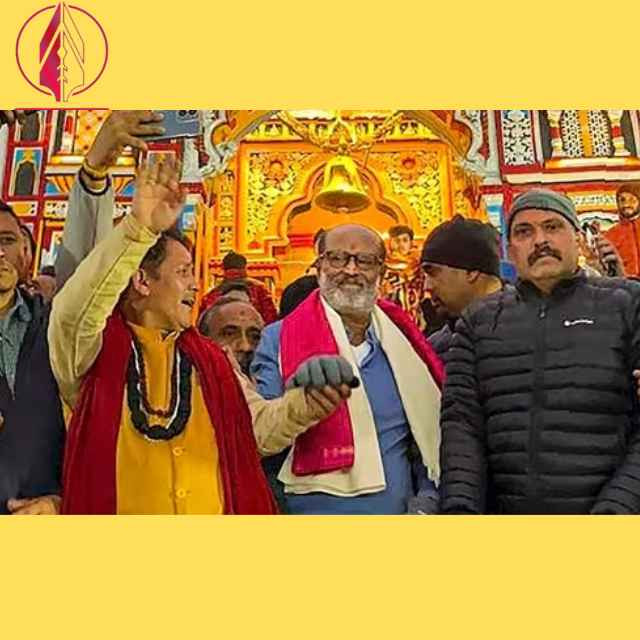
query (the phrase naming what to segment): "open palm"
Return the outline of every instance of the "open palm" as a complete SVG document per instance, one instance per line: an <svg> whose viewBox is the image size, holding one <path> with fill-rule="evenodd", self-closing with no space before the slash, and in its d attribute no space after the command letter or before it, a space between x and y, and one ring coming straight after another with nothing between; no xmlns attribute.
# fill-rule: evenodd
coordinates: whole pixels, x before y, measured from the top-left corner
<svg viewBox="0 0 640 640"><path fill-rule="evenodd" d="M180 188L179 179L179 165L171 158L169 161L155 163L152 167L145 165L141 168L137 178L132 208L132 214L141 224L156 233L160 233L174 226L182 210L185 200L185 192Z"/></svg>

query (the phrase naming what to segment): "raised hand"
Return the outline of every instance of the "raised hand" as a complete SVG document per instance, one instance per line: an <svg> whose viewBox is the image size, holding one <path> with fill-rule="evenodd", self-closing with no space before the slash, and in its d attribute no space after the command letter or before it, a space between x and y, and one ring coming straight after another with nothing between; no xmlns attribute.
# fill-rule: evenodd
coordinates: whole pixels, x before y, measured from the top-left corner
<svg viewBox="0 0 640 640"><path fill-rule="evenodd" d="M115 162L126 146L144 151L148 150L146 142L138 136L147 135L160 135L164 133L164 128L158 124L163 119L163 115L150 110L143 110L133 111L113 111L104 122L97 135L86 157L87 163L93 168L99 171L105 171Z"/></svg>
<svg viewBox="0 0 640 640"><path fill-rule="evenodd" d="M0 110L0 127L4 124L13 125L16 121L22 124L26 117L25 110Z"/></svg>
<svg viewBox="0 0 640 640"><path fill-rule="evenodd" d="M155 162L151 167L147 162L140 168L136 182L131 214L143 225L155 233L160 233L174 226L183 208L186 198L186 191L179 185L180 164L172 157L167 160Z"/></svg>
<svg viewBox="0 0 640 640"><path fill-rule="evenodd" d="M623 277L625 276L625 270L621 258L613 244L602 235L598 235L595 239L596 246L600 261L604 269L604 275Z"/></svg>

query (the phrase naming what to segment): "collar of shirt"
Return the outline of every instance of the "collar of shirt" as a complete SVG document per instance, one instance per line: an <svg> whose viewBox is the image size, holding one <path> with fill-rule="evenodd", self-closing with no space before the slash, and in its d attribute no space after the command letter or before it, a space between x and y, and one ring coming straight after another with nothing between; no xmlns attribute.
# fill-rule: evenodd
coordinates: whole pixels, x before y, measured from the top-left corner
<svg viewBox="0 0 640 640"><path fill-rule="evenodd" d="M27 324L30 322L32 317L31 312L26 302L18 289L16 289L16 295L14 304L11 308L0 320L0 331L6 339L11 339L10 327L16 322Z"/></svg>
<svg viewBox="0 0 640 640"><path fill-rule="evenodd" d="M359 367L364 366L373 356L379 346L379 341L372 324L370 325L365 334L365 341L357 347L352 347L353 352Z"/></svg>

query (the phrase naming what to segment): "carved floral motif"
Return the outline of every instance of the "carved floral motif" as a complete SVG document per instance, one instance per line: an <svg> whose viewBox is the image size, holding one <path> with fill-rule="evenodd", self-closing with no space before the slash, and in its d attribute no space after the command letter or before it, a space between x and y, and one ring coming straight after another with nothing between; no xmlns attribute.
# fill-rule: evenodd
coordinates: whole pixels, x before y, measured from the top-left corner
<svg viewBox="0 0 640 640"><path fill-rule="evenodd" d="M515 166L528 165L534 163L535 159L533 132L531 120L531 112L528 110L501 110L500 114L502 129L504 162L508 165Z"/></svg>
<svg viewBox="0 0 640 640"><path fill-rule="evenodd" d="M433 151L418 151L411 153L402 152L380 153L371 153L371 162L387 173L393 189L394 194L402 196L411 204L423 228L430 228L440 223L443 217L443 198L442 177L438 153Z"/></svg>
<svg viewBox="0 0 640 640"><path fill-rule="evenodd" d="M274 205L279 198L292 193L297 179L310 158L313 154L300 152L280 153L262 153L250 153L248 163L249 167L248 178L247 209L247 238L252 239L267 229L270 215Z"/></svg>

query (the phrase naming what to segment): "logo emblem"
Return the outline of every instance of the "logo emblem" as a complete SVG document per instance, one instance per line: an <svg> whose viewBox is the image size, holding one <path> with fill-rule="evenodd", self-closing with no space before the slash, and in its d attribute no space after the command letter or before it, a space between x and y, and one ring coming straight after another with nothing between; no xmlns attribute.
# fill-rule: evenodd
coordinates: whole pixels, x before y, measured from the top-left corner
<svg viewBox="0 0 640 640"><path fill-rule="evenodd" d="M596 323L591 319L581 318L583 319L570 320L566 320L564 321L564 325L565 327L569 327L579 325L592 325Z"/></svg>
<svg viewBox="0 0 640 640"><path fill-rule="evenodd" d="M27 19L19 32L16 43L16 59L21 73L28 83L40 92L54 97L57 102L65 102L75 95L81 94L95 84L105 69L108 57L108 44L104 30L96 18L80 7L62 1L39 10Z"/></svg>

